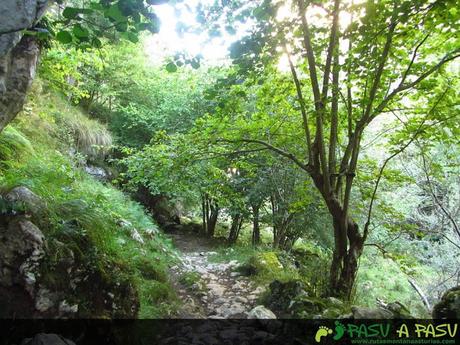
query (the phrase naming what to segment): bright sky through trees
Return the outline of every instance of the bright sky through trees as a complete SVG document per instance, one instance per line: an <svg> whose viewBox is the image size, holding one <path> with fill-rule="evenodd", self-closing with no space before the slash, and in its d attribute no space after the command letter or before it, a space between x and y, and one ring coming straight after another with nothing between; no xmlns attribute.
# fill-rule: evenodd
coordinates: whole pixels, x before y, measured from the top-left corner
<svg viewBox="0 0 460 345"><path fill-rule="evenodd" d="M176 28L182 23L194 27L200 25L196 20L196 7L200 3L206 6L212 4L214 0L192 0L185 3L174 6L167 4L157 6L155 9L163 24L158 35L149 35L145 41L145 48L148 55L151 56L153 61L157 61L180 51L184 52L192 56L201 55L209 64L220 64L229 57L229 53L228 49L232 43L241 38L247 30L250 25L241 23L236 27L237 35L231 35L224 31L220 37L210 38L207 32L196 33L194 32L179 34ZM326 20L327 14L321 7L316 6L310 8L307 12L307 18L312 24L320 26L327 26L328 24ZM277 19L283 20L292 16L290 3L280 7L278 12ZM345 12L341 12L339 20L342 30L350 24L351 18L349 14ZM282 71L289 72L289 67L287 57L283 56L280 60L278 68Z"/></svg>
<svg viewBox="0 0 460 345"><path fill-rule="evenodd" d="M229 55L228 49L231 44L242 37L247 26L242 24L238 29L238 33L233 36L223 31L221 37L209 38L208 32L194 33L185 33L181 35L177 32L176 27L182 23L194 27L200 25L196 20L196 7L200 2L204 5L210 5L214 0L192 0L182 4L176 5L176 9L171 5L166 4L155 7L155 10L162 22L161 28L159 34L147 37L145 43L146 52L155 60L169 56L175 52L182 51L193 56L201 54L205 60L212 64L222 64L223 60L227 59Z"/></svg>

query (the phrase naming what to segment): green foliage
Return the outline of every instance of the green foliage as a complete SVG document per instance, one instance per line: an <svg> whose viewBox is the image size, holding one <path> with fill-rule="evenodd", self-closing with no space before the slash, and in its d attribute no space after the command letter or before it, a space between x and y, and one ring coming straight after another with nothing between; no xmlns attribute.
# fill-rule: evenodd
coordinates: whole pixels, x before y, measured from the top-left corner
<svg viewBox="0 0 460 345"><path fill-rule="evenodd" d="M185 70L172 74L167 73L160 67L153 67L141 50L140 46L124 42L117 45L83 51L57 47L47 51L40 68L40 75L49 82L52 87L61 91L88 110L92 115L107 123L121 146L140 147L150 142L157 132L182 132L191 127L195 119L201 116L206 110L208 102L201 98L201 93L211 83L210 74L218 74L210 70L206 72Z"/></svg>
<svg viewBox="0 0 460 345"><path fill-rule="evenodd" d="M217 249L215 254L209 256L210 262L227 262L235 260L241 263L247 262L252 256L258 253L259 249L255 248L251 246L244 246L236 245L238 246L226 247L220 247Z"/></svg>
<svg viewBox="0 0 460 345"><path fill-rule="evenodd" d="M270 281L278 277L285 269L279 260L277 254L274 252L261 252L250 257L247 263L240 269L245 272L264 277Z"/></svg>
<svg viewBox="0 0 460 345"><path fill-rule="evenodd" d="M370 291L366 297L358 293L357 302L372 306L374 298L398 300L423 314L418 303L407 303L415 296L405 278L425 274L434 281L438 278L428 264L455 277L458 242L455 224L458 213L458 81L455 64L443 65L458 56L458 12L453 1L439 1L428 5L423 1L343 3L341 10L355 19L347 26L340 15L338 61L331 64L335 76L320 73L325 70L334 1L322 1L322 9L313 17L306 11L313 48L303 49L306 30L297 16L297 2L225 1L197 7L197 21L207 27L210 37L237 33L237 23L248 21L255 25L229 49L234 67L221 69L204 69L200 56L192 57L179 53L160 62L163 67L152 67L142 52L139 31L157 32L158 19L141 0L92 3L73 1L63 10L61 21L54 23L58 43L46 52L39 72L52 88L59 91L108 126L82 116L59 100L31 119L39 126L49 126L50 139L37 136L38 130L22 122L0 137L0 159L10 172L3 177L6 187L23 182L45 197L50 206L53 232L76 232L76 249L87 236L91 243L121 260L119 264L137 277L146 316L161 313L147 304L167 302L164 259L154 266L137 254L126 230L120 238L113 235L118 229L117 220L126 219L139 231L154 225L144 224L143 213L111 189L86 179L75 167L79 156L70 161L64 153L72 145L89 158L107 153L112 141L107 128L114 134L118 167L124 170L116 181L132 191L145 186L151 193L186 202L188 213L199 214L201 198L205 195L219 206L220 216L216 235L228 236L228 218L243 218L240 243L247 244L252 240L252 223L257 208L263 239L260 249L243 246L220 250L213 260L238 260L259 281L298 279L307 282L313 296L322 295L327 289L332 248L340 242L332 226L348 220L356 221L361 236L363 227L370 230L367 240L383 250L384 258L374 255L363 258L357 289ZM330 79L329 91L318 100L311 71L318 73L320 88ZM55 141L65 142L55 154L45 156L45 145L55 145ZM455 248L453 258L437 261L429 253L450 253ZM280 6L286 6L290 16L278 19ZM313 53L317 66L309 66L305 54ZM28 137L36 139L41 145L29 150ZM186 23L179 23L176 31L183 33L190 29ZM196 276L183 277L183 284L194 284ZM324 300L301 301L325 307ZM36 104L25 112L37 113L41 101ZM370 264L375 261L387 269L378 271ZM289 52L293 66L282 66ZM14 155L28 156L27 166ZM273 240L276 250L263 247ZM125 263L128 250L134 263ZM397 163L392 158L403 154L403 160ZM307 143L308 130L315 144ZM337 123L333 125L333 111L337 113ZM164 1L146 1L154 6ZM347 213L351 219L337 219ZM107 41L118 43L105 47Z"/></svg>
<svg viewBox="0 0 460 345"><path fill-rule="evenodd" d="M179 302L173 290L169 284L150 280L141 283L140 288L140 298L141 308L139 314L139 319L146 319L163 318L172 315L177 309L179 305Z"/></svg>
<svg viewBox="0 0 460 345"><path fill-rule="evenodd" d="M125 1L127 0L109 1L102 0L94 2L85 2L74 0L66 4L67 6L61 11L60 7L57 11L48 14L47 23L47 32L57 40L61 44L74 46L81 50L93 48L101 48L103 41L115 41L121 38L133 42L138 42L141 31L148 31L152 33L159 33L160 21L150 6L159 3L156 1L149 1L147 4L140 0ZM47 39L50 37L43 37Z"/></svg>
<svg viewBox="0 0 460 345"><path fill-rule="evenodd" d="M0 164L6 164L12 160L19 159L24 156L33 153L33 147L30 141L20 132L13 127L9 125L0 135Z"/></svg>
<svg viewBox="0 0 460 345"><path fill-rule="evenodd" d="M67 291L69 285L64 286L66 272L61 270L62 260L69 256L68 250L72 251L77 264L94 273L93 282L100 281L101 287L109 290L118 286L139 291L141 302L141 316L147 317L152 316L158 317L172 312L174 308L174 294L170 287L166 273L168 265L176 259L170 242L157 232L157 228L143 208L118 190L94 180L76 166L67 153L68 146L53 138L59 139L61 126L69 126L68 119L75 125L84 126L81 134L85 135L101 126L94 121L86 118L78 111L61 108L57 113L55 107L60 105L53 102L60 97L41 98L41 104L29 104L27 108L31 110L27 121L20 115L15 126L31 134L26 135L11 127L7 132L2 133L2 147L18 147L22 150L20 155L8 158L8 165L0 168L0 189L5 192L16 186L26 186L43 199L46 204L46 216L33 219L44 233L50 246L43 272L43 278L58 290ZM83 317L105 317L108 315L98 315L99 310L92 310L90 305L85 304L94 292L89 286L73 292L68 292L70 300L80 304L80 312ZM37 122L48 128L52 138L40 140L33 128L28 128ZM131 228L136 229L145 240L145 244L141 245L131 237ZM33 150L23 150L21 146L31 148L29 142L34 142ZM130 228L121 227L120 222L130 224ZM37 116L42 112L48 113L46 117Z"/></svg>
<svg viewBox="0 0 460 345"><path fill-rule="evenodd" d="M376 305L376 297L388 303L396 301L400 302L408 308L414 316L423 318L429 316L429 313L423 305L419 297L411 286L408 280L409 277L404 271L399 264L392 260L387 258L383 258L379 255L374 253L370 253L361 259L361 268L357 280L355 304L373 307ZM418 264L414 267L414 272L410 275L417 280L428 280L433 279L435 273L431 268Z"/></svg>
<svg viewBox="0 0 460 345"><path fill-rule="evenodd" d="M196 283L197 283L200 281L201 277L199 273L197 272L185 272L180 276L179 281L182 284L190 288L191 287Z"/></svg>

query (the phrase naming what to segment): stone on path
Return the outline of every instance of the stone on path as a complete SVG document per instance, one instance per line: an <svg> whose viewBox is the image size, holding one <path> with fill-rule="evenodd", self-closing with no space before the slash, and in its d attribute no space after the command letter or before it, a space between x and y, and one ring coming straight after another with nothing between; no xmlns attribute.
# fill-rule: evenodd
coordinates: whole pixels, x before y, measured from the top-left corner
<svg viewBox="0 0 460 345"><path fill-rule="evenodd" d="M178 291L181 299L186 303L190 298L194 299L195 306L202 311L201 317L217 319L246 318L249 312L253 309L256 304L257 299L265 289L261 287L255 287L248 278L235 271L240 264L237 260L222 263L216 263L209 260L210 256L217 253L208 251L206 246L201 243L195 238L186 238L184 234L177 234L177 244L179 248L183 250L181 261L183 263L171 270L172 274L178 276L185 273L195 272L199 274L200 280L196 284L202 286L202 289L197 290L189 287L178 286ZM274 314L262 313L267 318L276 318ZM187 305L184 305L184 310L187 315ZM194 313L192 317L197 316Z"/></svg>
<svg viewBox="0 0 460 345"><path fill-rule="evenodd" d="M276 315L273 312L261 305L259 305L252 309L248 314L248 319L276 319Z"/></svg>

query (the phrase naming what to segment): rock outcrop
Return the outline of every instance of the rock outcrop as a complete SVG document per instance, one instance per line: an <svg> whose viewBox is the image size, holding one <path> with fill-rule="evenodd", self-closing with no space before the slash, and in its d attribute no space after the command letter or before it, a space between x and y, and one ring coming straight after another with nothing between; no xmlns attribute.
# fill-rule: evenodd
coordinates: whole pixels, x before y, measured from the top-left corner
<svg viewBox="0 0 460 345"><path fill-rule="evenodd" d="M443 295L441 299L433 308L432 316L436 319L460 319L460 285L450 289L446 291Z"/></svg>
<svg viewBox="0 0 460 345"><path fill-rule="evenodd" d="M0 224L0 310L2 310L1 316L13 315L13 313L27 315L27 313L34 313L35 307L35 301L37 293L37 280L40 275L40 264L45 252L45 239L43 234L33 223L22 217L18 217L13 220L3 227Z"/></svg>
<svg viewBox="0 0 460 345"><path fill-rule="evenodd" d="M62 222L61 232L49 234L49 222L46 217L41 217L37 215L46 215L46 203L38 196L24 186L17 186L0 199L6 204L7 213L0 214L0 318L53 318L57 317L74 318L108 317L113 318L135 318L139 309L139 298L133 282L126 276L122 265L103 255L95 255L94 246L79 229L78 223L71 220ZM16 203L24 204L25 212L7 212Z"/></svg>
<svg viewBox="0 0 460 345"><path fill-rule="evenodd" d="M0 12L2 16L0 23L0 132L22 109L27 91L35 75L38 60L40 52L39 44L34 36L27 35L23 36L23 30L32 28L42 16L46 9L48 0L2 0L0 3Z"/></svg>
<svg viewBox="0 0 460 345"><path fill-rule="evenodd" d="M8 202L15 204L21 204L27 209L25 210L34 214L38 214L44 210L46 206L43 200L39 197L36 194L26 187L22 186L19 186L14 188L7 193L4 198Z"/></svg>

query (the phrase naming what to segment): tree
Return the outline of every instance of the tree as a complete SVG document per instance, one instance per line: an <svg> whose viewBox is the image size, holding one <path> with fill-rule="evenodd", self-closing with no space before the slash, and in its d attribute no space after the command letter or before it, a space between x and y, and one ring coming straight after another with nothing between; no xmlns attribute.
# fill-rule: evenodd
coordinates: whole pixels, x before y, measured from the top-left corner
<svg viewBox="0 0 460 345"><path fill-rule="evenodd" d="M5 16L10 18L4 25L0 25L0 39L2 43L0 53L0 132L21 111L28 88L35 75L35 71L42 47L50 46L50 39L85 50L92 47L98 49L103 45L103 41L115 41L121 38L137 43L139 33L146 30L154 33L158 32L160 23L159 19L150 6L168 2L164 0L148 0L146 4L141 0L101 0L97 2L74 0L62 6L63 0L56 1L55 10L45 18L40 19L48 7L48 0L33 1L25 3L9 0L2 8L6 10ZM26 14L22 16L13 15L20 12Z"/></svg>
<svg viewBox="0 0 460 345"><path fill-rule="evenodd" d="M457 37L449 32L458 26L458 14L454 1L368 1L359 5L340 0L316 2L296 0L286 4L292 15L282 20L276 17L283 2L262 1L246 3L240 7L241 11L224 12L232 23L246 14L257 22L251 34L233 45L231 53L234 62L240 66L242 74L254 73L260 76L282 53L287 58L298 104L300 119L298 125L304 132L304 153L279 148L262 136L256 138L245 135L233 140L267 148L289 159L309 175L322 197L333 220L334 250L330 271L330 294L350 299L358 268L358 261L369 233L374 202L383 172L388 162L406 149L424 129L437 120L436 108L444 101L444 95L453 91L448 89L427 96L435 76L442 72L446 64L460 56ZM407 95L414 95L426 99L425 114L410 131L410 137L399 145L385 161L375 179L375 187L361 229L351 209L352 191L359 167L361 144L367 128L381 115L393 109L408 108ZM341 21L346 16L353 18L346 29ZM320 19L314 21L315 10Z"/></svg>

